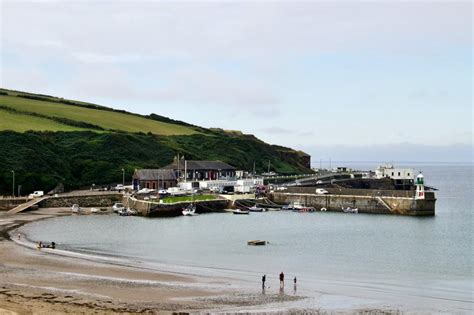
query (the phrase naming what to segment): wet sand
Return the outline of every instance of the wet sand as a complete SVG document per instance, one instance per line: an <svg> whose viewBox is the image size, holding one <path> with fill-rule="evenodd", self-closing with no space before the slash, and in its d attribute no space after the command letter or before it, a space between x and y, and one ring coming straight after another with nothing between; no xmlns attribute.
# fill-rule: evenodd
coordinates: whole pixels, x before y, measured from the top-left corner
<svg viewBox="0 0 474 315"><path fill-rule="evenodd" d="M16 233L12 236L16 241L10 240L10 234L21 225L33 221L71 214L69 209L41 209L35 211L13 215L0 212L0 314L60 314L69 313L104 314L121 313L125 314L146 313L160 314L207 313L220 313L231 314L241 312L251 313L294 314L398 314L403 312L388 306L358 303L349 305L345 296L321 293L319 297L311 297L316 303L309 307L305 297L267 290L264 294L257 288L250 292L243 292L242 286L234 285L241 280L221 277L216 278L158 271L122 264L112 258L104 258L98 259L56 249L45 249L39 250L22 236L18 241ZM321 304L324 299L330 302L331 307L326 308Z"/></svg>
<svg viewBox="0 0 474 315"><path fill-rule="evenodd" d="M69 209L42 209L27 213L12 215L0 213L0 314L25 314L82 313L107 314L112 313L148 313L167 314L175 312L214 312L230 308L296 300L300 297L275 294L245 294L234 289L222 290L223 287L228 287L229 279L208 279L201 277L164 273L108 263L58 255L52 250L39 250L21 245L10 240L8 232L28 222L64 215L70 215Z"/></svg>

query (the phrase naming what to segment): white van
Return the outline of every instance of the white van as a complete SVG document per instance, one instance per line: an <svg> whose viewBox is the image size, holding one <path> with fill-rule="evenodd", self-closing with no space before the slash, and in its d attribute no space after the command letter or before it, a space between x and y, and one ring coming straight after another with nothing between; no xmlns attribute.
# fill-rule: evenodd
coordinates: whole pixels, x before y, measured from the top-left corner
<svg viewBox="0 0 474 315"><path fill-rule="evenodd" d="M317 189L316 190L316 194L328 194L328 191L324 189L320 188L319 188Z"/></svg>
<svg viewBox="0 0 474 315"><path fill-rule="evenodd" d="M31 199L43 196L44 194L44 192L42 191L34 191L34 192L28 195L28 199Z"/></svg>

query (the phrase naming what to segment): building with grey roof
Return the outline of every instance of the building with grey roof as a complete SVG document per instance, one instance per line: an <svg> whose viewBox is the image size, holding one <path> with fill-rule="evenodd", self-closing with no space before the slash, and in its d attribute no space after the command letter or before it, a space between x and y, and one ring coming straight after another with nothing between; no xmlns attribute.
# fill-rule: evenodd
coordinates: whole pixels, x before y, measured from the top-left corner
<svg viewBox="0 0 474 315"><path fill-rule="evenodd" d="M134 189L148 188L151 189L165 189L177 186L177 177L175 172L171 169L138 169L134 171L133 179L133 183Z"/></svg>

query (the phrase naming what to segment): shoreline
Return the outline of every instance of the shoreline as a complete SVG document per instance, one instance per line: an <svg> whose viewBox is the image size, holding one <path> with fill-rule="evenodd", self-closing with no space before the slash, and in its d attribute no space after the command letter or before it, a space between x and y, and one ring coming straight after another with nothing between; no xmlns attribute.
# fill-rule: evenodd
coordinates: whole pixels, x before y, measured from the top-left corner
<svg viewBox="0 0 474 315"><path fill-rule="evenodd" d="M262 292L259 285L248 279L243 279L233 274L218 272L209 266L213 274L198 272L178 265L150 265L145 262L131 260L125 258L71 250L53 249L45 249L37 250L34 242L23 235L20 241L16 240L16 230L25 224L45 219L71 215L70 209L45 209L14 215L0 215L0 314L10 310L16 314L30 314L32 309L39 313L62 313L66 312L107 314L114 313L146 313L171 314L176 312L185 313L222 313L231 314L241 312L255 313L330 314L390 314L443 312L444 307L431 309L410 303L400 303L392 299L386 299L381 295L354 294L352 290L370 284L364 280L354 282L326 281L319 278L320 287L310 293L303 289L299 295L283 292L273 289Z"/></svg>
<svg viewBox="0 0 474 315"><path fill-rule="evenodd" d="M103 257L53 249L45 249L37 250L34 243L24 242L24 235L21 241L14 240L12 233L23 225L40 220L69 215L69 209L40 209L36 211L13 215L0 214L0 273L4 275L0 279L0 313L22 314L29 313L34 309L38 313L88 312L103 313L146 313L169 314L176 312L194 313L205 312L236 312L242 307L262 306L265 304L280 303L302 299L288 295L244 293L231 287L225 278L214 279L153 270L127 265L119 259Z"/></svg>

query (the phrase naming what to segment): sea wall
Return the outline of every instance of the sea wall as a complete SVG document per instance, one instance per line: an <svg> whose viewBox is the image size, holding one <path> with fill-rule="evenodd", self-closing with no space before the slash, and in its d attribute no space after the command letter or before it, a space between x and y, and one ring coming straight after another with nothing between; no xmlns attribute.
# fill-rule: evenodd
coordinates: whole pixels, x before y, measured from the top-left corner
<svg viewBox="0 0 474 315"><path fill-rule="evenodd" d="M384 214L412 215L415 216L430 216L435 215L435 198L433 192L426 192L426 200L415 200L414 197L406 197L394 196L390 194L377 193L359 194L333 194L321 195L310 193L274 192L269 195L269 199L278 204L288 204L294 202L298 202L305 205L314 207L318 210L324 208L328 211L342 212L342 208L353 207L358 208L359 213ZM397 191L392 193L395 195L406 193Z"/></svg>
<svg viewBox="0 0 474 315"><path fill-rule="evenodd" d="M144 201L132 198L125 196L123 199L124 206L136 210L139 214L143 216L158 217L163 217L180 216L183 209L191 203L189 202L182 202L169 204ZM198 213L223 212L225 208L229 207L229 200L217 199L219 200L199 201L195 201L196 211Z"/></svg>
<svg viewBox="0 0 474 315"><path fill-rule="evenodd" d="M70 207L74 204L78 204L82 207L111 207L114 203L122 201L122 194L118 194L97 195L93 195L89 196L85 195L77 196L52 197L41 202L39 205L42 208Z"/></svg>
<svg viewBox="0 0 474 315"><path fill-rule="evenodd" d="M6 211L11 209L15 207L28 201L29 200L25 197L14 197L16 198L10 197L0 197L0 211Z"/></svg>

